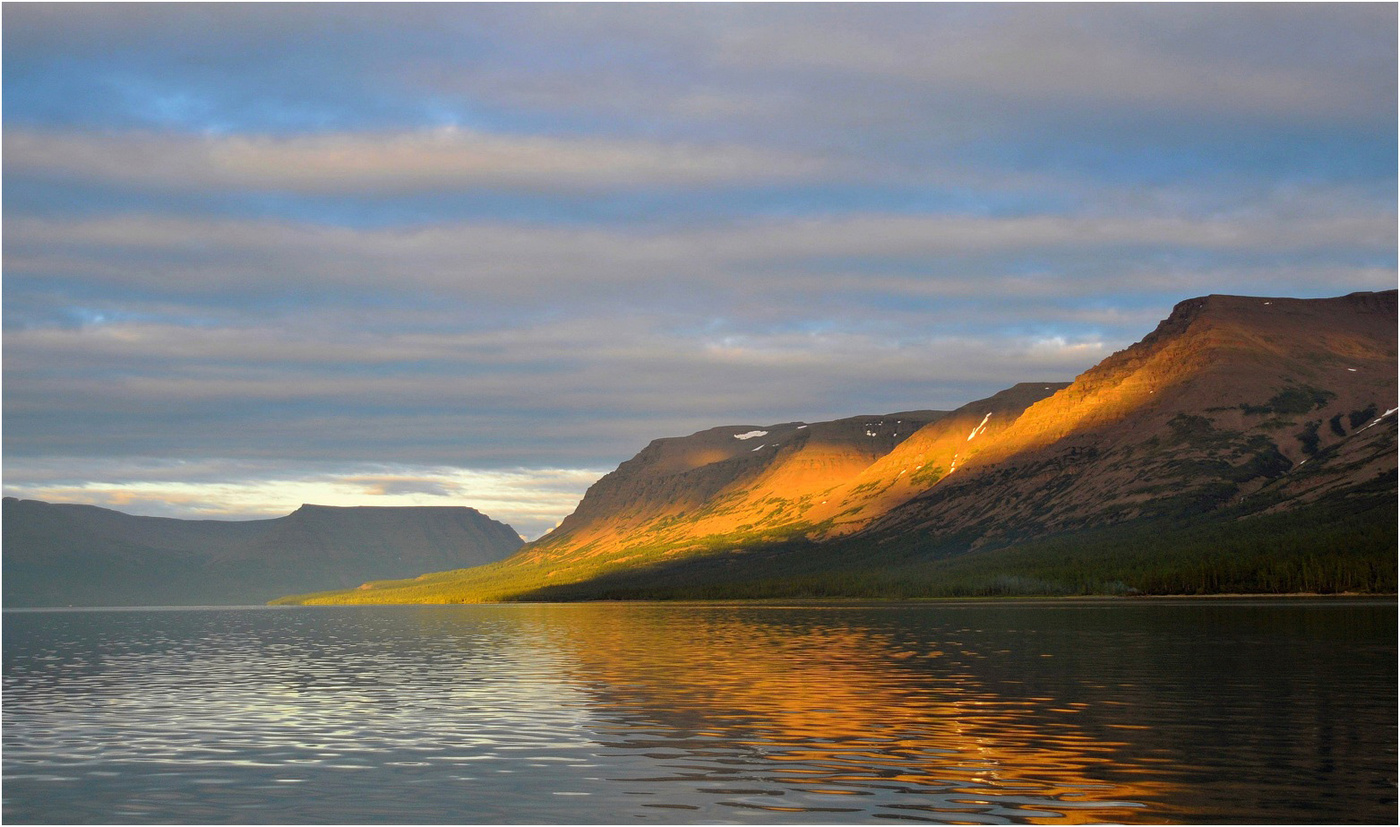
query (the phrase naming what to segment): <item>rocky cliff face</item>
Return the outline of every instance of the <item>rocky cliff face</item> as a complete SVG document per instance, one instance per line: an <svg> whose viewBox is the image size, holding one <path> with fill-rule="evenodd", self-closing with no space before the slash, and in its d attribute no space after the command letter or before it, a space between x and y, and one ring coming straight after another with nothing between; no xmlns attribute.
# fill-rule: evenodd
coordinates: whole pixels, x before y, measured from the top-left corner
<svg viewBox="0 0 1400 827"><path fill-rule="evenodd" d="M97 507L4 498L4 601L7 606L258 604L289 592L350 588L370 579L414 576L423 572L480 565L504 558L521 546L523 540L508 526L465 507L396 508L304 506L284 518L248 521L184 520L135 516Z"/></svg>

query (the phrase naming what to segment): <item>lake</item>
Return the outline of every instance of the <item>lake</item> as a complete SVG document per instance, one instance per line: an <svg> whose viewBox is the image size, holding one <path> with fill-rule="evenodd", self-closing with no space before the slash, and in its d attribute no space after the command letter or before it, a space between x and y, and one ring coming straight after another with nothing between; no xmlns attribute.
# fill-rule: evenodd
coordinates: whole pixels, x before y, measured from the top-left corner
<svg viewBox="0 0 1400 827"><path fill-rule="evenodd" d="M1181 599L860 604L563 604L444 607L314 607L16 611L4 612L3 813L6 823L804 823L1396 822L1397 616L1394 599Z"/></svg>

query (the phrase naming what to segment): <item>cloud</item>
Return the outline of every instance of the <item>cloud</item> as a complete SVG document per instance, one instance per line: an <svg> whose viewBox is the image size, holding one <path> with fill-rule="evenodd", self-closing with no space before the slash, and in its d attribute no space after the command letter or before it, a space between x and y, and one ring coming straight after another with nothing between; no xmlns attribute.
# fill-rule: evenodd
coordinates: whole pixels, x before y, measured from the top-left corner
<svg viewBox="0 0 1400 827"><path fill-rule="evenodd" d="M719 57L727 64L771 71L818 72L868 78L882 84L901 83L978 108L1001 100L1031 107L1041 117L1046 107L1123 107L1132 111L1198 112L1237 118L1246 115L1372 119L1395 108L1394 82L1374 82L1395 60L1393 41L1388 50L1373 35L1372 26L1394 28L1394 9L1370 9L1342 15L1318 8L1200 8L1101 7L1093 8L1012 6L957 13L871 15L843 10L773 20L727 37ZM1284 45L1308 42L1306 51Z"/></svg>
<svg viewBox="0 0 1400 827"><path fill-rule="evenodd" d="M6 223L6 270L16 275L141 285L181 292L286 289L294 284L320 291L337 289L388 290L408 287L483 299L534 296L545 289L576 296L697 280L715 287L749 282L757 272L771 289L781 289L786 278L809 278L844 261L936 263L955 257L1011 258L1025 254L1140 257L1153 249L1272 256L1318 253L1364 254L1379 258L1393 255L1395 211L1363 203L1351 212L1312 213L1299 204L1282 211L1207 217L1168 214L983 216L861 214L757 220L724 226L677 228L578 227L478 222L403 228L356 230L342 227L267 221L195 219L148 215L125 215L82 220L15 218ZM927 290L932 284L925 275L905 278Z"/></svg>
<svg viewBox="0 0 1400 827"><path fill-rule="evenodd" d="M715 186L798 180L831 174L835 165L817 158L734 145L706 145L626 139L492 135L448 126L428 131L290 136L147 133L98 134L7 129L3 137L6 174L33 174L157 189L194 190L212 188L322 194L452 191L467 187L523 188L542 191L660 186Z"/></svg>
<svg viewBox="0 0 1400 827"><path fill-rule="evenodd" d="M1200 4L1191 6L987 4L795 4L637 12L634 7L599 8L497 21L511 36L515 61L456 70L448 61L415 75L416 84L469 110L482 104L582 128L741 138L752 145L803 149L894 170L921 181L929 168L1060 169L1117 180L1190 176L1202 182L1236 171L1280 179L1365 167L1368 173L1393 170L1392 151L1376 152L1376 140L1393 135L1396 109L1394 9L1377 6Z"/></svg>
<svg viewBox="0 0 1400 827"><path fill-rule="evenodd" d="M681 225L557 225L494 221L363 229L302 223L133 214L81 219L18 217L6 221L6 451L195 456L203 454L432 462L443 455L480 466L563 462L602 467L627 458L654 436L685 433L720 422L834 418L868 410L959 405L1021 380L1071 378L1104 355L1143 336L1178 300L1211 292L1318 296L1394 285L1394 205L1347 197L1346 188L1288 191L1199 215L1172 203L1112 204L1112 214L976 215L856 213Z"/></svg>
<svg viewBox="0 0 1400 827"><path fill-rule="evenodd" d="M444 169L446 181L553 188L672 183L771 181L810 173L814 157L919 176L926 170L1068 167L1113 178L1148 174L1158 164L1184 165L1204 180L1228 170L1297 177L1365 162L1393 171L1393 152L1370 151L1393 132L1396 113L1394 9L1383 4L1007 5L904 4L588 6L463 4L298 6L97 5L59 11L24 3L5 13L7 83L7 131L46 136L55 123L127 138L100 157L63 142L31 159L54 171L85 163L115 180L127 180L116 158L220 181L246 170L243 184L338 192L331 173L343 173L348 187L434 187L424 169ZM169 154L152 158L135 136L145 132L210 137L167 139ZM176 172L149 178L176 183Z"/></svg>
<svg viewBox="0 0 1400 827"><path fill-rule="evenodd" d="M610 469L653 439L727 423L753 426L922 407L953 408L1022 380L1067 379L1149 331L1178 300L1212 292L1316 297L1395 285L1395 8L1381 4L1070 6L919 4L756 4L86 5L8 4L5 9L5 450L7 486L188 513L283 513L303 500L403 502L479 499L547 528L557 507L514 502L509 482L461 475L521 473L520 487L554 485L532 468Z"/></svg>
<svg viewBox="0 0 1400 827"><path fill-rule="evenodd" d="M1141 337L1179 300L1210 292L1318 296L1394 285L1394 206L1339 186L1274 191L1239 204L1160 200L1110 202L1100 211L992 215L847 212L688 224L552 224L494 220L377 228L139 213L80 218L18 216L6 220L6 451L26 454L288 456L430 463L445 455L477 467L562 462L588 467L616 464L656 436L686 433L720 422L833 418L868 411L957 406L1020 380L1071 378L1108 353Z"/></svg>
<svg viewBox="0 0 1400 827"><path fill-rule="evenodd" d="M881 321L860 332L726 322L675 311L590 313L545 324L530 323L429 334L410 326L396 331L364 331L300 311L281 324L250 327L112 323L6 330L6 456L75 455L230 456L352 461L454 462L471 468L562 463L609 468L659 436L682 434L732 420L756 422L833 418L859 412L956 405L1025 378L1068 378L1094 362L1094 354L1068 348L1058 357L1028 346L1032 339L950 325L942 332L920 317L912 327Z"/></svg>

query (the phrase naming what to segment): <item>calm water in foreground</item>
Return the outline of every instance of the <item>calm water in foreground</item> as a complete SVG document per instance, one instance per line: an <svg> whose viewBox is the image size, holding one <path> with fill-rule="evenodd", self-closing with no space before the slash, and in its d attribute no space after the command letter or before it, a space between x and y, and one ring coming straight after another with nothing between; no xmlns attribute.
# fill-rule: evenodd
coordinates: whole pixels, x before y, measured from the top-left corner
<svg viewBox="0 0 1400 827"><path fill-rule="evenodd" d="M612 823L657 822L854 823L882 819L945 822L1396 822L1397 609L1394 600L1180 600L1158 601L789 606L612 604L357 608L281 608L8 612L4 614L3 794L6 822L455 822Z"/></svg>

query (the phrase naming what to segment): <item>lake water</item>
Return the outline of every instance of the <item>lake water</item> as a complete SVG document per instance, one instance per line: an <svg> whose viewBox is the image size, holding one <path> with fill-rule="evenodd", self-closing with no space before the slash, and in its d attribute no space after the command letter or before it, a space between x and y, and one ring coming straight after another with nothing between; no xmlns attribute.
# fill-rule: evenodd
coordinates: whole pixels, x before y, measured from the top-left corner
<svg viewBox="0 0 1400 827"><path fill-rule="evenodd" d="M59 822L336 823L872 823L889 820L967 823L1188 822L1396 822L1397 712L1396 603L1392 600L1214 600L755 606L630 604L41 611L4 613L3 764L5 822Z"/></svg>

